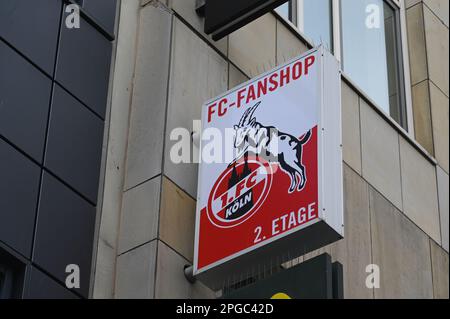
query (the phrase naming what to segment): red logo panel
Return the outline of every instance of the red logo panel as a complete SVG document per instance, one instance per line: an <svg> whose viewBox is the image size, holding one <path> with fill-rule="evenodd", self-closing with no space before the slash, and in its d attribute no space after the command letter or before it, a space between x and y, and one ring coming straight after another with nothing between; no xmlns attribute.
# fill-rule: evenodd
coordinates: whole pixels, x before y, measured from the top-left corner
<svg viewBox="0 0 450 319"><path fill-rule="evenodd" d="M200 214L198 258L198 266L199 270L256 246L263 245L275 237L281 236L287 232L298 229L307 223L318 218L318 134L317 127L313 127L307 138L298 136L298 141L303 141L297 162L304 170L303 174L296 173L292 174L287 165L281 164L288 159L279 158L279 162L271 162L249 154L239 162L229 166L217 179L209 195L207 206L202 208Z"/></svg>

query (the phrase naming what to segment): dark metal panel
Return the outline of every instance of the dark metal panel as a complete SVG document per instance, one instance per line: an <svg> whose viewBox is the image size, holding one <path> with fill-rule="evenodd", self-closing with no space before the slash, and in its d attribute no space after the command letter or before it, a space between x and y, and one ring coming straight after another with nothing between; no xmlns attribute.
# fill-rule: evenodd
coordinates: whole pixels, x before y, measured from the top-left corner
<svg viewBox="0 0 450 319"><path fill-rule="evenodd" d="M98 31L82 18L79 29L69 29L62 26L56 76L56 80L96 113L104 119L106 107L108 91L110 66L112 50L112 44Z"/></svg>
<svg viewBox="0 0 450 319"><path fill-rule="evenodd" d="M223 297L230 299L269 299L277 294L282 293L288 296L292 299L333 299L332 292L333 288L331 255L324 254L304 262L298 265L288 269L284 269L268 278L260 280L243 288L231 291Z"/></svg>
<svg viewBox="0 0 450 319"><path fill-rule="evenodd" d="M44 70L50 75L53 73L57 45L57 41L62 2L61 0L42 0L38 1L20 0L0 0L0 36Z"/></svg>
<svg viewBox="0 0 450 319"><path fill-rule="evenodd" d="M289 0L229 0L225 1L221 0L206 0L205 11L205 33L209 34L213 33L213 39L218 40L242 27L279 6L288 1Z"/></svg>
<svg viewBox="0 0 450 319"><path fill-rule="evenodd" d="M31 253L32 239L34 227L40 176L40 168L1 139L0 140L0 240L25 256L30 257Z"/></svg>
<svg viewBox="0 0 450 319"><path fill-rule="evenodd" d="M80 269L80 289L77 289L79 293L85 297L88 297L95 221L95 207L90 204L49 174L44 172L38 215L33 256L33 261L57 279L64 283L67 275L65 272L67 265L72 264L78 265Z"/></svg>
<svg viewBox="0 0 450 319"><path fill-rule="evenodd" d="M27 280L25 284L24 293L24 299L79 299L76 295L71 292L62 285L58 283L36 268L31 266L30 266Z"/></svg>
<svg viewBox="0 0 450 319"><path fill-rule="evenodd" d="M54 91L45 160L45 167L62 179L95 204L97 200L99 176L100 172L103 136L104 122L56 84Z"/></svg>
<svg viewBox="0 0 450 319"><path fill-rule="evenodd" d="M334 262L332 265L332 269L333 289L333 299L344 299L344 285L343 270L343 266L342 264L338 262Z"/></svg>
<svg viewBox="0 0 450 319"><path fill-rule="evenodd" d="M24 281L25 269L25 264L15 257L4 250L0 246L0 299L17 299L22 298Z"/></svg>
<svg viewBox="0 0 450 319"><path fill-rule="evenodd" d="M47 121L52 81L0 40L0 134L5 137L37 161L41 163L43 155Z"/></svg>
<svg viewBox="0 0 450 319"><path fill-rule="evenodd" d="M272 262L266 256L277 256L280 252L289 252L289 256L293 258L301 256L342 239L341 235L339 234L327 224L323 220L312 225L305 229L300 233L295 233L271 243L265 246L264 250L255 250L247 253L241 256L237 259L231 260L214 268L213 271L206 271L197 275L196 279L200 281L207 286L214 290L220 290L223 286L223 281L225 277L228 285L237 284L241 274L251 273L254 270L253 265L259 265L258 267L267 269L272 267Z"/></svg>
<svg viewBox="0 0 450 319"><path fill-rule="evenodd" d="M83 6L86 11L87 12L106 29L109 33L113 34L115 25L116 10L117 0L84 0Z"/></svg>

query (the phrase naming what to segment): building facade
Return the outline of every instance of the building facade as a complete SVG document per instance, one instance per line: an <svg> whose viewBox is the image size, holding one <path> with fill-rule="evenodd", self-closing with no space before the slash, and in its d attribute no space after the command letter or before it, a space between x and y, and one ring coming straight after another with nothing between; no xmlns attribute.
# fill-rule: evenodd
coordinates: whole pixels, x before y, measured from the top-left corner
<svg viewBox="0 0 450 319"><path fill-rule="evenodd" d="M169 153L177 141L172 132L179 127L194 133L204 102L321 44L333 53L342 65L342 103L345 239L283 265L289 267L326 252L343 265L344 298L449 298L449 292L449 149L448 0L305 0L291 1L217 42L204 34L204 18L196 12L197 0L123 0L119 2L83 0L80 29L70 30L63 24L68 15L64 8L73 1L41 0L41 11L23 9L9 10L2 2L0 8L0 151L2 164L0 170L0 265L4 270L0 283L8 278L18 278L9 295L23 297L134 298L217 298L222 291L212 291L199 282L192 284L184 276L184 267L193 263L198 164L174 164ZM81 286L71 291L66 287L66 265L80 266ZM42 52L35 53L27 37L52 40L48 45L36 45ZM373 269L379 269L379 288L367 284L367 279ZM53 15L49 19L23 18L22 13ZM40 104L43 110L32 112L23 106ZM39 21L39 26L17 24L22 21ZM19 33L22 27L32 31Z"/></svg>
<svg viewBox="0 0 450 319"><path fill-rule="evenodd" d="M70 6L75 2L58 0L26 1L7 0L0 3L0 179L0 297L45 298L55 296L66 298L89 297L90 273L96 224L96 211L99 201L98 193L102 162L102 147L107 121L110 69L113 46L116 9L116 2L88 0L76 2L82 9L79 19L71 16ZM69 291L65 286L67 271L72 269L70 265L76 265L81 274L79 287Z"/></svg>

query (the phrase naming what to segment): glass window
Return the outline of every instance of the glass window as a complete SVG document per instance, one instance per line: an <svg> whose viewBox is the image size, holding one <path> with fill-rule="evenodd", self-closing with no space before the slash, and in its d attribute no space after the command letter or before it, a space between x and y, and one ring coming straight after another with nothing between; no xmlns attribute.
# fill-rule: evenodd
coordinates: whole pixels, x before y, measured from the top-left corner
<svg viewBox="0 0 450 319"><path fill-rule="evenodd" d="M333 39L332 16L332 0L292 0L276 9L277 12L286 19L292 22L314 45L324 44L333 53Z"/></svg>
<svg viewBox="0 0 450 319"><path fill-rule="evenodd" d="M333 52L332 17L332 0L298 0L298 28L316 45L324 44L328 48L330 52Z"/></svg>
<svg viewBox="0 0 450 319"><path fill-rule="evenodd" d="M294 20L292 1L290 1L286 3L277 8L275 11L279 14L284 18L289 21L294 22L293 20Z"/></svg>
<svg viewBox="0 0 450 319"><path fill-rule="evenodd" d="M398 11L386 1L380 0L341 0L342 48L342 63L344 72L379 106L402 126L406 127L406 117L403 105L403 92L400 86L401 81L400 62L401 53L399 44Z"/></svg>

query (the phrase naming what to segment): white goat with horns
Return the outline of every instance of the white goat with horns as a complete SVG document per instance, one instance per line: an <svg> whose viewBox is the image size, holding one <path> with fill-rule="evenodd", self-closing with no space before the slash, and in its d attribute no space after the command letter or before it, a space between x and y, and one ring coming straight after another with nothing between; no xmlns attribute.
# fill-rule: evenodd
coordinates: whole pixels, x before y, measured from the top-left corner
<svg viewBox="0 0 450 319"><path fill-rule="evenodd" d="M258 122L253 115L262 102L258 102L257 104L247 110L242 117L238 125L234 126L235 133L234 146L238 153L237 157L229 166L233 165L237 162L247 153L252 153L257 157L261 157L265 158L270 162L277 162L282 170L289 175L291 182L289 193L293 193L295 190L300 191L304 189L307 180L305 167L302 163L303 146L310 140L312 134L311 130L304 135L301 140L289 134L278 131L278 129L272 126L265 126Z"/></svg>

